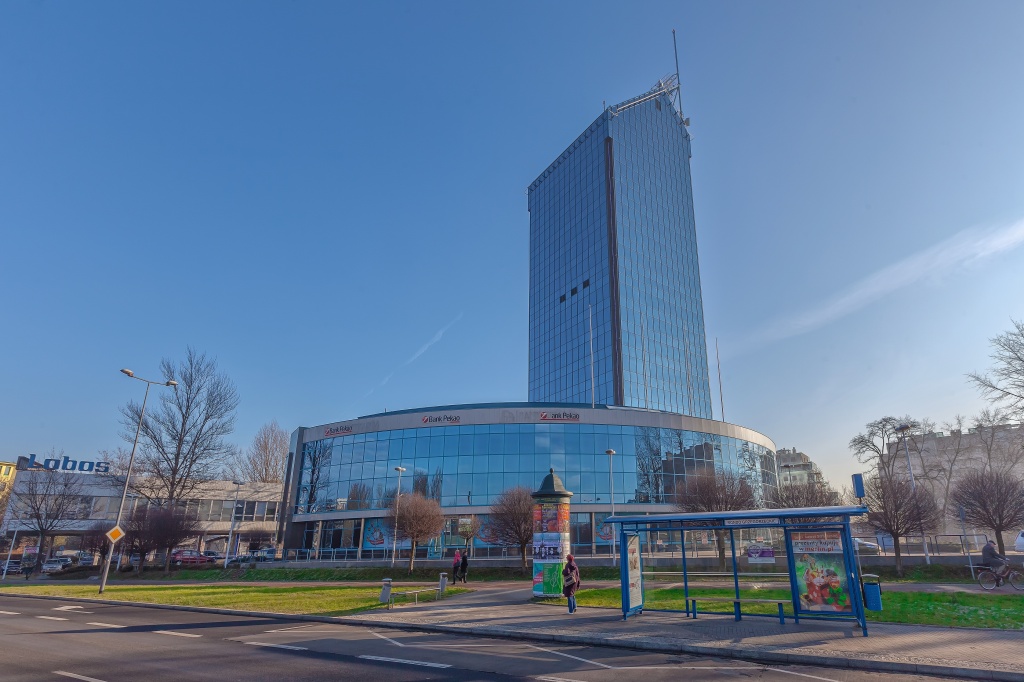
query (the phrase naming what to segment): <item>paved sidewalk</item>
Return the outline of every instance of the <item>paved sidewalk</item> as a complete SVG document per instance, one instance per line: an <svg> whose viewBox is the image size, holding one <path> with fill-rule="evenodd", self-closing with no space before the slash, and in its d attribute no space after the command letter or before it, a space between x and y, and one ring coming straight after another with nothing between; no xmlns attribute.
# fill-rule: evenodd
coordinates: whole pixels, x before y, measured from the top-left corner
<svg viewBox="0 0 1024 682"><path fill-rule="evenodd" d="M768 618L748 617L736 623L731 616L703 615L695 621L681 614L648 612L623 622L620 611L580 607L574 615L567 614L564 607L530 602L531 588L515 583L470 584L477 592L455 596L441 602L363 613L338 620L369 625L402 627L493 636L719 656L782 663L799 663L981 679L1024 680L1024 632L869 623L869 637L847 624L822 623L781 624Z"/></svg>

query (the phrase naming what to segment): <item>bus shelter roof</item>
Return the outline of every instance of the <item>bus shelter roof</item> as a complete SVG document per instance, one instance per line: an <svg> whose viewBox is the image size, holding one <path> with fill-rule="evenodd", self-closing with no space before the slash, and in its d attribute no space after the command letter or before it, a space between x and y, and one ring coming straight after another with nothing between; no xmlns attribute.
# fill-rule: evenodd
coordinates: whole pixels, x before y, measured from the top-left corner
<svg viewBox="0 0 1024 682"><path fill-rule="evenodd" d="M645 525L659 523L684 523L703 522L713 524L734 521L728 525L735 526L741 525L744 520L778 520L777 524L763 522L755 524L761 527L768 525L786 526L786 519L798 518L802 520L817 518L822 519L840 517L858 516L869 513L866 506L828 506L817 507L774 509L740 510L717 512L707 512L656 514L641 516L611 516L605 519L606 523L630 524Z"/></svg>

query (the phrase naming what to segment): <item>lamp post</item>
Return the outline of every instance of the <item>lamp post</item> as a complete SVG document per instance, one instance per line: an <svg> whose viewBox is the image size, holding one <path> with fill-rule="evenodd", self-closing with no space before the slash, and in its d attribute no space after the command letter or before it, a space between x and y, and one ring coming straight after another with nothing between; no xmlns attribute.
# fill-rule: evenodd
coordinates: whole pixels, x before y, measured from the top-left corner
<svg viewBox="0 0 1024 682"><path fill-rule="evenodd" d="M604 452L609 456L609 477L610 489L611 511L611 515L615 516L614 488L613 471L613 457L616 453L613 449L609 449ZM617 565L616 542L615 532L613 529L612 546L613 566Z"/></svg>
<svg viewBox="0 0 1024 682"><path fill-rule="evenodd" d="M231 549L232 538L240 488L244 483L239 481L231 481L236 487L234 501L232 507L230 524L229 527L229 533L225 550L225 554L224 567L227 567Z"/></svg>
<svg viewBox="0 0 1024 682"><path fill-rule="evenodd" d="M392 559L391 562L392 567L394 567L396 559L397 543L398 521L400 497L401 476L404 471L406 471L406 468L399 466L394 467L394 469L398 474L398 482L396 490L395 509L395 519L393 537Z"/></svg>
<svg viewBox="0 0 1024 682"><path fill-rule="evenodd" d="M912 427L908 424L900 424L895 430L900 433L903 440L907 463L908 473L914 499L915 511L917 511L916 485L912 467L912 463L909 451L908 434ZM928 546L928 540L923 528L918 528L921 530L923 538L923 547L926 563L930 566L930 556Z"/></svg>
<svg viewBox="0 0 1024 682"><path fill-rule="evenodd" d="M119 370L128 377L142 381L146 384L146 389L131 453L125 475L125 481L114 527L119 527L122 517L124 502L127 495L133 464L142 424L144 419L145 410L150 385L162 385L170 387L177 387L177 382L173 380L168 380L164 382L157 382L148 380L135 376L133 371L128 369ZM100 595L104 592L113 555L115 542L111 540L101 578L99 589Z"/></svg>

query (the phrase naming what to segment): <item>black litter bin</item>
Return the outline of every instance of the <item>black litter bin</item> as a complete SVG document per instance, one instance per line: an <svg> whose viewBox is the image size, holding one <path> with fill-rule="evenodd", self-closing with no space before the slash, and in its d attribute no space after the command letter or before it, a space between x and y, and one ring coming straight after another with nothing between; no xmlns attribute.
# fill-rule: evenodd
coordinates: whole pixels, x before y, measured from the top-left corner
<svg viewBox="0 0 1024 682"><path fill-rule="evenodd" d="M862 574L862 592L864 597L865 609L873 611L882 611L881 589L879 576L874 574Z"/></svg>

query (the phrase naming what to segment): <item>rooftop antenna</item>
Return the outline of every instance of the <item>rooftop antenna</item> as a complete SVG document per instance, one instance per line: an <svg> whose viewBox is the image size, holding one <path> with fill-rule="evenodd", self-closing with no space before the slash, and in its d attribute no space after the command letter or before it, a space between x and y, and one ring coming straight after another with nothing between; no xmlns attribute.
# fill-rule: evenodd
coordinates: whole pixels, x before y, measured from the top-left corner
<svg viewBox="0 0 1024 682"><path fill-rule="evenodd" d="M689 126L689 120L684 117L681 102L681 84L676 36L676 30L672 28L674 54L676 70L677 108L679 116L685 126Z"/></svg>

